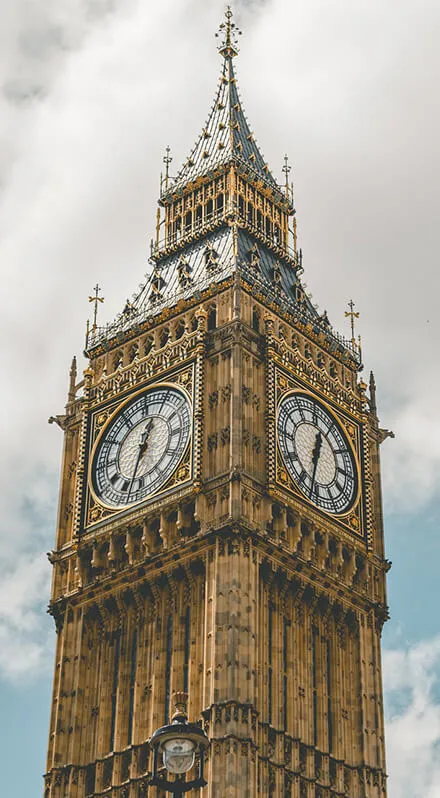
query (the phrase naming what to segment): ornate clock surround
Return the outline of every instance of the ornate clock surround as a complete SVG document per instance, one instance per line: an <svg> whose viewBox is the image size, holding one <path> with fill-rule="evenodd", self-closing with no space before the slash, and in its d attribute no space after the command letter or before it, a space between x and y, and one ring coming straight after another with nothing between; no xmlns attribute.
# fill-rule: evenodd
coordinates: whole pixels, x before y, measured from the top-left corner
<svg viewBox="0 0 440 798"><path fill-rule="evenodd" d="M181 490L191 486L195 478L194 455L200 445L201 432L200 421L195 411L197 403L197 393L200 389L199 371L195 359L180 368L157 373L136 385L135 394L131 384L127 389L97 404L91 409L87 433L87 453L85 465L84 506L84 526L86 531L114 518L135 519L154 503L158 497L164 498L177 489ZM169 479L148 497L133 505L111 508L98 500L91 489L91 470L94 447L103 429L118 409L122 405L136 394L140 394L149 389L164 384L183 390L189 399L191 411L191 422L190 437L181 461Z"/></svg>
<svg viewBox="0 0 440 798"><path fill-rule="evenodd" d="M268 459L269 479L269 492L286 502L291 502L293 497L302 503L307 502L311 513L331 523L336 523L352 535L365 541L366 535L366 523L364 507L364 492L363 475L365 471L363 449L362 418L351 413L335 403L329 395L323 395L318 389L313 390L308 382L292 376L285 368L272 364L273 374L274 396L273 407L270 422L272 426L268 431L272 441L271 445L274 456ZM336 515L328 514L313 503L309 502L288 472L279 445L276 429L278 408L282 399L293 392L298 392L307 394L329 410L332 416L338 420L350 444L358 475L358 483L355 501L347 512Z"/></svg>

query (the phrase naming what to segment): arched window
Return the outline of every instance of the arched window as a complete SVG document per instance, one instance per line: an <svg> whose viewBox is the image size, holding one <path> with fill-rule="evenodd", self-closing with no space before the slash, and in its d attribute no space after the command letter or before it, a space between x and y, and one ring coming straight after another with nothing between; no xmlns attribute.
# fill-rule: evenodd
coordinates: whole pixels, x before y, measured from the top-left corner
<svg viewBox="0 0 440 798"><path fill-rule="evenodd" d="M272 226L271 221L269 217L265 217L265 228L266 236L270 238L272 235Z"/></svg>
<svg viewBox="0 0 440 798"><path fill-rule="evenodd" d="M175 220L174 226L176 239L179 239L181 235L182 231L182 221L181 216L177 216Z"/></svg>
<svg viewBox="0 0 440 798"><path fill-rule="evenodd" d="M179 321L175 329L175 340L179 340L183 335L185 331L185 326L183 322L184 321Z"/></svg>
<svg viewBox="0 0 440 798"><path fill-rule="evenodd" d="M208 220L212 217L213 211L213 200L211 199L209 199L206 204L206 215Z"/></svg>
<svg viewBox="0 0 440 798"><path fill-rule="evenodd" d="M134 345L130 348L129 353L129 362L131 363L135 358L138 353L138 349L137 345Z"/></svg>
<svg viewBox="0 0 440 798"><path fill-rule="evenodd" d="M197 316L193 316L192 315L190 324L191 328L191 331L194 332L197 330L198 326L198 321L196 317Z"/></svg>
<svg viewBox="0 0 440 798"><path fill-rule="evenodd" d="M251 203L248 203L247 219L249 224L252 226L253 225L254 215L254 211L253 207Z"/></svg>
<svg viewBox="0 0 440 798"><path fill-rule="evenodd" d="M143 344L144 356L147 356L151 350L153 346L153 340L152 336L147 336L144 340Z"/></svg>
<svg viewBox="0 0 440 798"><path fill-rule="evenodd" d="M255 308L253 308L252 317L252 328L257 332L261 331L260 330L260 315L259 311Z"/></svg>
<svg viewBox="0 0 440 798"><path fill-rule="evenodd" d="M189 233L191 231L192 225L192 211L188 211L185 215L185 233Z"/></svg>
<svg viewBox="0 0 440 798"><path fill-rule="evenodd" d="M244 218L245 214L245 205L244 198L240 195L239 194L238 201L238 207L239 215Z"/></svg>
<svg viewBox="0 0 440 798"><path fill-rule="evenodd" d="M263 230L263 216L261 211L259 210L257 210L257 226L259 230Z"/></svg>
<svg viewBox="0 0 440 798"><path fill-rule="evenodd" d="M218 214L223 212L224 204L224 196L222 193L217 196L216 202L217 210Z"/></svg>
<svg viewBox="0 0 440 798"><path fill-rule="evenodd" d="M113 357L112 362L112 371L114 371L122 364L123 360L123 355L122 351L117 351Z"/></svg>
<svg viewBox="0 0 440 798"><path fill-rule="evenodd" d="M200 204L196 209L196 228L198 228L201 226L202 222L202 207Z"/></svg>
<svg viewBox="0 0 440 798"><path fill-rule="evenodd" d="M216 329L217 323L217 310L215 305L212 305L209 309L207 323L207 327L209 331Z"/></svg>
<svg viewBox="0 0 440 798"><path fill-rule="evenodd" d="M161 331L160 336L160 345L161 347L165 346L169 339L169 328L165 328Z"/></svg>

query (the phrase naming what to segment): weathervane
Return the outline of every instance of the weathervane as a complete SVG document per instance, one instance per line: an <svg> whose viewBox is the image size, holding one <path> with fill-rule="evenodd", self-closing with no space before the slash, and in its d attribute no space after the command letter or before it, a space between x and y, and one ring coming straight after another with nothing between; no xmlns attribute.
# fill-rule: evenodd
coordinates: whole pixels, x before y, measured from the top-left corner
<svg viewBox="0 0 440 798"><path fill-rule="evenodd" d="M101 289L97 283L94 288L94 292L95 292L93 296L89 296L89 302L94 302L94 316L93 320L92 333L97 329L97 319L98 303L104 303L104 297L99 297L99 293Z"/></svg>
<svg viewBox="0 0 440 798"><path fill-rule="evenodd" d="M220 54L227 58L227 57L232 58L237 55L239 51L237 46L238 36L242 34L242 30L238 29L234 22L231 21L233 14L230 6L228 4L225 14L226 21L220 25L219 32L215 34L216 37L221 36L223 37L223 41L219 49Z"/></svg>
<svg viewBox="0 0 440 798"><path fill-rule="evenodd" d="M345 317L350 318L351 328L351 342L355 347L356 343L354 325L354 319L358 319L360 314L354 310L355 304L352 299L348 303L350 310L345 312Z"/></svg>

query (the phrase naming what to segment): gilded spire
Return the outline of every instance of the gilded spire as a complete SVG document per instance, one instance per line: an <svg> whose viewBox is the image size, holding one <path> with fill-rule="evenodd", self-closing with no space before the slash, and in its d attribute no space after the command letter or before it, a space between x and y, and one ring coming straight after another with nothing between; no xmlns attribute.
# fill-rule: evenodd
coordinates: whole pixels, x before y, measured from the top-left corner
<svg viewBox="0 0 440 798"><path fill-rule="evenodd" d="M232 21L233 14L230 6L228 4L225 14L225 22L220 25L219 31L215 37L222 36L223 40L218 49L220 53L225 59L235 57L239 51L237 46L238 38L242 33Z"/></svg>
<svg viewBox="0 0 440 798"><path fill-rule="evenodd" d="M231 20L232 12L228 5L225 15L225 20L216 36L222 35L222 43L218 50L224 57L218 89L206 123L188 158L175 178L169 177L168 182L163 181L162 198L185 186L190 182L232 161L238 162L272 188L281 191L271 173L256 143L254 135L247 120L238 91L232 58L238 54L237 42L238 36L241 32Z"/></svg>

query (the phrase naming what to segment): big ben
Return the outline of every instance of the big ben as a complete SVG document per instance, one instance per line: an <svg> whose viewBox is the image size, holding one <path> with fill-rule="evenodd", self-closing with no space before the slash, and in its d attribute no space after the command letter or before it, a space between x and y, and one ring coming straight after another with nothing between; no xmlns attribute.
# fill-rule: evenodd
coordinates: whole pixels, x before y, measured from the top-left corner
<svg viewBox="0 0 440 798"><path fill-rule="evenodd" d="M151 735L172 718L174 694L187 694L187 715L202 726L210 741L205 770L207 786L190 792L212 798L288 798L385 798L386 786L380 640L387 614L379 450L384 434L378 423L374 377L364 384L360 350L354 335L346 340L312 304L302 284L303 258L297 244L296 213L285 163L285 185L278 185L259 149L244 112L236 81L237 31L228 8L220 33L221 74L213 105L195 147L175 177L170 174L168 157L162 180L150 276L113 322L101 328L94 319L86 340L87 365L80 379L73 360L65 415L57 417L65 435L50 608L56 623L57 643L44 798L139 798L164 794L151 783Z"/></svg>

